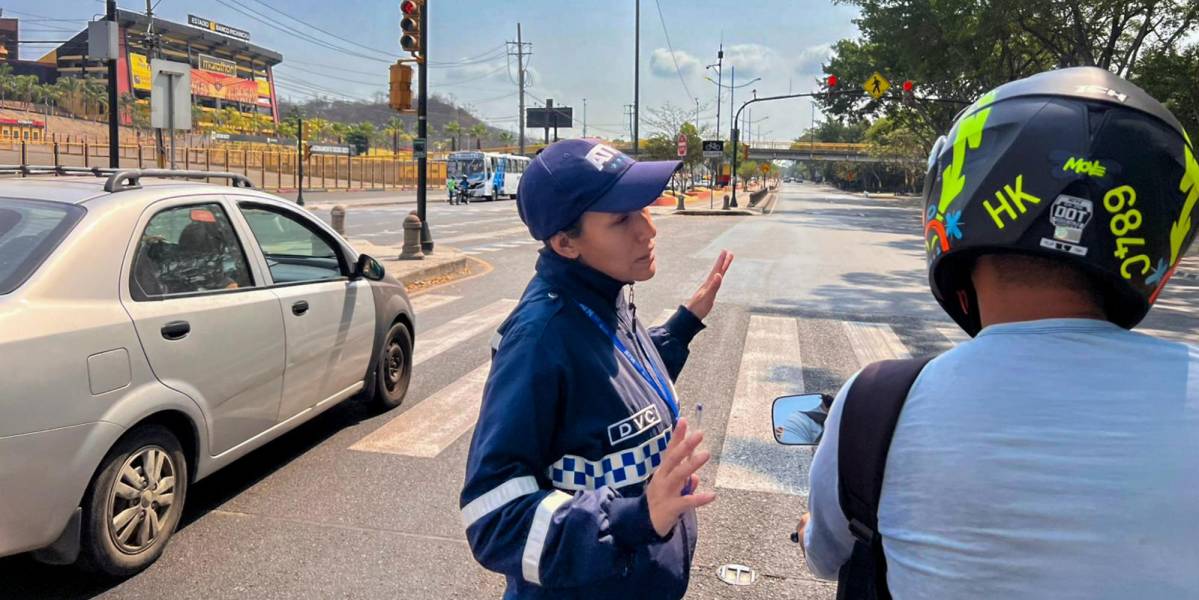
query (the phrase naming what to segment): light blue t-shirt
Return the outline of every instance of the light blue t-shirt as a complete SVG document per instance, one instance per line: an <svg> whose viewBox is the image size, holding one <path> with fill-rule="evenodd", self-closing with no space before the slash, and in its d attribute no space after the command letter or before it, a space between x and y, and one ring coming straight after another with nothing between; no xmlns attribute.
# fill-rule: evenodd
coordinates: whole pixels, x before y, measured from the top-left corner
<svg viewBox="0 0 1199 600"><path fill-rule="evenodd" d="M996 325L930 362L914 384L898 422L888 456L880 501L879 526L887 559L889 588L895 598L1043 598L1116 599L1199 598L1199 348L1129 332L1102 320L1052 319ZM809 569L820 577L835 578L854 544L837 498L837 457L841 404L852 380L838 394L826 423L827 430L811 466L811 521L804 537Z"/></svg>

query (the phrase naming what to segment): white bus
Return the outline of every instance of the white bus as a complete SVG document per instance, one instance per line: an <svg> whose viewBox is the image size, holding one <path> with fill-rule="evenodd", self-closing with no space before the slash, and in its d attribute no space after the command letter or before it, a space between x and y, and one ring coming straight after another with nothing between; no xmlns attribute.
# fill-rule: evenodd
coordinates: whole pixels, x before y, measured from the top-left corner
<svg viewBox="0 0 1199 600"><path fill-rule="evenodd" d="M469 188L469 194L472 199L478 198L492 200L504 197L515 198L521 176L531 160L527 157L516 155L477 151L460 151L451 153L447 160L447 190L449 197L453 198L462 175L466 175Z"/></svg>

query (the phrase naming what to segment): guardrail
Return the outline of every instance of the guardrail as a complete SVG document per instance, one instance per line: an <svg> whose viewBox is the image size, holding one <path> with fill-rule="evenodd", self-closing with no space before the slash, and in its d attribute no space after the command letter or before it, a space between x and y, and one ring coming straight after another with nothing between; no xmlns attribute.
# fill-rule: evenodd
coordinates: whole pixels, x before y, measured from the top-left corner
<svg viewBox="0 0 1199 600"><path fill-rule="evenodd" d="M361 156L357 157L312 154L304 165L304 189L350 190L355 189L415 189L417 180L417 161L409 159ZM175 168L186 170L220 171L238 173L251 180L255 187L270 191L295 189L299 187L296 152L208 147L176 147L174 152ZM108 144L92 144L88 142L32 142L0 140L0 163L20 166L41 165L72 167L109 167ZM143 169L169 166L172 162L166 156L160 166L158 162L154 145L119 145L119 167ZM446 180L446 164L444 160L429 160L427 169L429 184L436 185Z"/></svg>

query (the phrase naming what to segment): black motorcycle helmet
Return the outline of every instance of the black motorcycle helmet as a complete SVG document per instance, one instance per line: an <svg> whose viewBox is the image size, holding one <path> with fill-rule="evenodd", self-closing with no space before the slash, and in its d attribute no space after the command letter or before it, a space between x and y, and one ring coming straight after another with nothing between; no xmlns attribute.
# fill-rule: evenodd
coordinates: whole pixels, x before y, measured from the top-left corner
<svg viewBox="0 0 1199 600"><path fill-rule="evenodd" d="M1199 170L1190 141L1177 119L1161 104L1139 88L1102 68L1081 67L1052 71L1005 84L984 95L960 114L948 135L938 140L930 154L924 190L924 233L931 290L943 309L972 337L981 329L977 300L970 276L975 259L982 254L1018 253L1055 258L1080 267L1102 292L1108 320L1130 329L1143 319L1195 236L1194 220L1199 220Z"/></svg>

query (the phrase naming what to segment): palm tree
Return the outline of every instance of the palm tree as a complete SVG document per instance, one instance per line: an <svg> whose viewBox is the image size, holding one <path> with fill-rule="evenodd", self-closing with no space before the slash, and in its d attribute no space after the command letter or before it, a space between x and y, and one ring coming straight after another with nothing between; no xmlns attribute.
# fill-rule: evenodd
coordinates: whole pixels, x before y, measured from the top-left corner
<svg viewBox="0 0 1199 600"><path fill-rule="evenodd" d="M501 131L498 135L500 142L505 146L511 146L515 139L515 135L508 131Z"/></svg>
<svg viewBox="0 0 1199 600"><path fill-rule="evenodd" d="M457 151L460 141L458 136L461 134L463 129L461 125L455 120L447 123L443 128L443 133L451 138L452 142L452 149Z"/></svg>
<svg viewBox="0 0 1199 600"><path fill-rule="evenodd" d="M469 133L475 137L476 141L476 149L481 149L481 138L487 134L487 127L482 123L477 123L469 128Z"/></svg>
<svg viewBox="0 0 1199 600"><path fill-rule="evenodd" d="M12 71L12 66L8 64L0 64L0 100L5 99L9 91L11 91L13 82Z"/></svg>
<svg viewBox="0 0 1199 600"><path fill-rule="evenodd" d="M31 103L35 94L35 90L38 83L38 77L31 75L20 75L15 78L14 89L16 97L27 103Z"/></svg>
<svg viewBox="0 0 1199 600"><path fill-rule="evenodd" d="M38 86L38 94L40 98L44 103L47 122L49 121L51 108L51 104L57 105L61 100L63 96L63 92L57 86L50 84L43 84Z"/></svg>
<svg viewBox="0 0 1199 600"><path fill-rule="evenodd" d="M84 86L80 79L73 77L60 77L54 85L61 91L63 100L72 112L81 110L82 99Z"/></svg>
<svg viewBox="0 0 1199 600"><path fill-rule="evenodd" d="M400 135L406 133L406 122L397 116L393 116L388 121L383 131L392 138L392 148L393 154L398 152L398 142Z"/></svg>
<svg viewBox="0 0 1199 600"><path fill-rule="evenodd" d="M97 115L103 112L102 107L107 105L107 94L105 89L98 81L91 79L83 80L82 87L82 94L85 106L84 113L85 117L91 114L89 109L90 105L94 103L97 107Z"/></svg>

